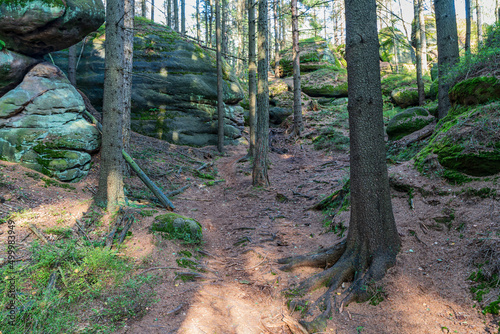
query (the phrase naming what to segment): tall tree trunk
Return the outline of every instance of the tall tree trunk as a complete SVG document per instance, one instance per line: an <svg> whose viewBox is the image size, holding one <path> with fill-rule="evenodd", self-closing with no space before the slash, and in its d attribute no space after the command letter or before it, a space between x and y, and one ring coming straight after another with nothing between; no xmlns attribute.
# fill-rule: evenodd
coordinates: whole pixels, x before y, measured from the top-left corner
<svg viewBox="0 0 500 334"><path fill-rule="evenodd" d="M424 0L418 0L419 2L419 11L420 33L420 38L421 56L422 70L422 74L423 74L427 73L428 69L427 56L427 48L426 27L426 23L423 8L424 10L424 4L425 6Z"/></svg>
<svg viewBox="0 0 500 334"><path fill-rule="evenodd" d="M213 41L212 43L213 37L212 39L213 33L212 35L213 20L213 16L214 10L213 5L211 1L212 0L209 0L210 8L209 25L210 32L209 33L210 38L209 40L209 44L211 48L213 45Z"/></svg>
<svg viewBox="0 0 500 334"><path fill-rule="evenodd" d="M141 0L141 16L145 18L147 17L147 7L146 0Z"/></svg>
<svg viewBox="0 0 500 334"><path fill-rule="evenodd" d="M154 21L154 19L155 5L154 0L150 0L151 2L151 21L155 22Z"/></svg>
<svg viewBox="0 0 500 334"><path fill-rule="evenodd" d="M221 12L220 0L215 0L216 14L216 54L217 76L217 103L218 125L218 149L221 154L224 150L224 118L225 114L224 110L223 93L223 82L222 59L222 49Z"/></svg>
<svg viewBox="0 0 500 334"><path fill-rule="evenodd" d="M221 39L222 47L222 54L227 56L228 52L228 41L227 20L227 14L228 8L227 10L228 5L227 0L222 0L221 17L221 35L222 41Z"/></svg>
<svg viewBox="0 0 500 334"><path fill-rule="evenodd" d="M176 32L180 32L179 18L179 14L178 1L180 0L173 0L173 9L174 13L173 14L175 29Z"/></svg>
<svg viewBox="0 0 500 334"><path fill-rule="evenodd" d="M207 47L209 44L209 23L209 18L208 14L209 8L208 0L205 0L205 36L205 40Z"/></svg>
<svg viewBox="0 0 500 334"><path fill-rule="evenodd" d="M199 1L201 0L196 0L196 34L198 41L201 41L201 31L200 18L200 14Z"/></svg>
<svg viewBox="0 0 500 334"><path fill-rule="evenodd" d="M184 35L186 34L186 28L185 23L186 19L185 8L185 0L180 0L181 6L181 34Z"/></svg>
<svg viewBox="0 0 500 334"><path fill-rule="evenodd" d="M267 57L268 51L268 0L259 0L258 27L258 81L257 104L257 122L256 141L255 154L253 164L253 186L269 186L268 169L268 164L267 160L269 147L269 105L268 68L269 61Z"/></svg>
<svg viewBox="0 0 500 334"><path fill-rule="evenodd" d="M244 56L244 44L245 44L244 40L243 17L243 13L245 9L245 0L238 0L237 9L237 16L236 21L239 41L238 42L238 59L236 60L237 64L236 69L236 74L238 77L241 75L243 68L243 62L242 60Z"/></svg>
<svg viewBox="0 0 500 334"><path fill-rule="evenodd" d="M278 28L279 30L278 23L278 1L276 0L274 2L274 42L275 50L274 54L275 66L275 76L276 78L280 77L279 68L279 63L280 59L279 54L279 43Z"/></svg>
<svg viewBox="0 0 500 334"><path fill-rule="evenodd" d="M470 53L471 49L471 0L465 0L465 5L466 25L466 32L465 45L465 49L466 53Z"/></svg>
<svg viewBox="0 0 500 334"><path fill-rule="evenodd" d="M481 4L479 0L476 0L477 21L477 25L478 41L478 48L480 48L482 46L483 42L483 38L482 17L482 13Z"/></svg>
<svg viewBox="0 0 500 334"><path fill-rule="evenodd" d="M327 321L330 317L333 309L332 300L335 296L341 308L355 301L366 301L374 295L368 291L367 286L375 283L383 278L387 269L396 264L396 257L400 247L400 239L393 214L386 161L386 154L384 136L383 103L380 79L379 52L379 42L377 32L376 0L346 0L345 5L346 29L346 51L349 99L348 106L350 133L350 198L351 206L349 228L347 238L334 246L314 254L282 259L277 262L288 265L280 269L287 270L301 266L315 266L327 269L307 279L294 288L294 294L301 296L316 288L326 286L327 290L318 300L322 313L310 322L302 322L308 333L326 332ZM344 281L354 280L347 290L337 291ZM338 294L342 296L340 302Z"/></svg>
<svg viewBox="0 0 500 334"><path fill-rule="evenodd" d="M280 2L280 18L279 22L281 23L281 37L280 48L281 50L285 49L286 43L286 19L284 11L284 7L283 0L279 0Z"/></svg>
<svg viewBox="0 0 500 334"><path fill-rule="evenodd" d="M248 0L248 32L249 36L248 40L249 44L249 52L248 56L249 62L248 76L249 88L249 120L250 136L249 155L253 157L255 156L256 137L257 120L256 107L257 81L256 74L257 73L256 54L256 29L255 0Z"/></svg>
<svg viewBox="0 0 500 334"><path fill-rule="evenodd" d="M301 98L301 89L300 66L299 32L298 17L297 0L291 0L292 26L292 39L293 47L292 45L293 53L293 86L294 100L293 104L294 122L294 132L296 136L300 136L303 129L302 105Z"/></svg>
<svg viewBox="0 0 500 334"><path fill-rule="evenodd" d="M114 211L120 203L123 203L125 199L123 187L123 177L122 172L124 163L122 153L123 146L122 137L122 124L124 104L124 35L123 19L124 15L124 2L119 0L108 0L106 8L106 18L105 67L106 68L104 82L103 109L103 129L99 184L96 200L100 204L105 205L110 212Z"/></svg>
<svg viewBox="0 0 500 334"><path fill-rule="evenodd" d="M422 74L423 70L422 65L422 59L421 36L421 27L420 17L419 13L420 13L421 0L413 0L414 10L414 24L415 38L414 43L416 59L416 74L418 95L419 105L422 106L425 101L425 95L424 84Z"/></svg>
<svg viewBox="0 0 500 334"><path fill-rule="evenodd" d="M165 12L166 19L166 23L168 27L172 28L172 23L171 6L171 0L165 0L164 5L164 9L166 13Z"/></svg>
<svg viewBox="0 0 500 334"><path fill-rule="evenodd" d="M442 119L446 116L451 106L448 94L450 88L450 84L443 80L445 74L448 67L456 63L459 58L458 41L454 2L453 0L434 0L436 22L438 57L438 75L439 79L438 94L438 119Z"/></svg>
<svg viewBox="0 0 500 334"><path fill-rule="evenodd" d="M123 23L124 21L124 84L123 88L124 92L123 127L122 125L123 141L123 147L126 152L130 152L130 147L131 103L132 82L133 74L133 55L134 25L134 0L124 0L124 9L125 13ZM129 171L128 164L124 164L124 175L128 175Z"/></svg>
<svg viewBox="0 0 500 334"><path fill-rule="evenodd" d="M73 86L76 86L76 45L73 45L69 47L68 52L68 78L70 82Z"/></svg>

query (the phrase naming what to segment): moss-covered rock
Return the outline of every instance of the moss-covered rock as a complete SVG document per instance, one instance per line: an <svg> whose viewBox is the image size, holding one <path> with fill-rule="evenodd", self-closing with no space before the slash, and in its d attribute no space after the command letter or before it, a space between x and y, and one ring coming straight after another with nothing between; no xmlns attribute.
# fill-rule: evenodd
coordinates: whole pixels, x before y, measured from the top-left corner
<svg viewBox="0 0 500 334"><path fill-rule="evenodd" d="M98 131L82 117L81 113L85 108L84 103L80 95L58 68L49 64L43 63L35 66L25 77L21 84L0 98L0 158L6 160L19 163L50 176L56 177L62 181L75 181L86 175L90 167L91 153L96 151L101 143Z"/></svg>
<svg viewBox="0 0 500 334"><path fill-rule="evenodd" d="M300 57L300 69L301 73L309 73L320 69L327 68L338 70L344 67L339 59L342 57L335 55L335 51L331 45L324 39L320 37L312 37L314 38L303 39L299 41ZM292 47L284 49L280 53L280 63L279 61L280 69L279 71L283 77L293 76L293 56ZM274 61L270 63L274 68Z"/></svg>
<svg viewBox="0 0 500 334"><path fill-rule="evenodd" d="M328 97L332 98L347 97L348 93L347 80L347 76L345 70L335 70L327 68L324 68L302 76L301 87L303 92L308 95L314 97Z"/></svg>
<svg viewBox="0 0 500 334"><path fill-rule="evenodd" d="M101 0L4 0L0 0L0 40L4 41L8 49L30 56L42 56L48 53L64 49L80 41L88 34L101 26L105 18L104 6Z"/></svg>
<svg viewBox="0 0 500 334"><path fill-rule="evenodd" d="M457 83L449 92L450 101L452 104L473 105L482 104L489 101L500 99L500 81L494 77L477 77L473 78L470 78Z"/></svg>
<svg viewBox="0 0 500 334"><path fill-rule="evenodd" d="M420 171L425 172L431 168L436 169L436 159L441 169L460 172L473 176L485 176L500 173L500 135L498 131L500 127L500 102L494 102L489 104L473 107L463 107L452 109L448 114L438 125L438 129L430 140L428 145L415 157L415 165Z"/></svg>
<svg viewBox="0 0 500 334"><path fill-rule="evenodd" d="M289 91L289 87L288 86L285 82L277 80L278 81L274 81L269 84L269 92L270 98L274 98L273 97L281 94L287 91Z"/></svg>
<svg viewBox="0 0 500 334"><path fill-rule="evenodd" d="M214 52L203 49L191 41L184 39L170 28L142 18L136 18L134 30L134 58L132 84L132 101L131 126L133 131L177 144L199 146L212 145L217 143L217 85L216 58ZM103 100L104 66L104 35L98 35L93 39L87 42L84 49L77 73L79 87L89 98L96 109L100 110ZM237 78L231 75L229 65L224 62L223 71L224 101L228 107L227 112L245 97ZM230 142L241 135L241 127L226 112L227 141ZM67 68L67 51L52 54L54 61L62 68Z"/></svg>
<svg viewBox="0 0 500 334"><path fill-rule="evenodd" d="M156 216L151 228L152 231L161 232L170 239L180 239L187 243L200 243L202 239L202 228L200 223L193 219L172 212L162 215Z"/></svg>
<svg viewBox="0 0 500 334"><path fill-rule="evenodd" d="M419 101L418 98L418 92L417 88L413 87L401 87L403 88L398 88L392 91L391 96L392 99L395 104L402 108L407 108L411 106L417 106Z"/></svg>
<svg viewBox="0 0 500 334"><path fill-rule="evenodd" d="M387 126L386 131L388 135L390 140L396 140L421 129L432 122L434 119L425 108L419 107L413 107L405 110L395 115L389 122Z"/></svg>

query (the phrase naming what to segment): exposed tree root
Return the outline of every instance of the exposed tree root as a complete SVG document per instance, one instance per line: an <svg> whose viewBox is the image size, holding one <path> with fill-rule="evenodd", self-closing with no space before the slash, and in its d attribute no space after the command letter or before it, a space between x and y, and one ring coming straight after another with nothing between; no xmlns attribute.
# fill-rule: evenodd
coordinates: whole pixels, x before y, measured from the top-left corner
<svg viewBox="0 0 500 334"><path fill-rule="evenodd" d="M323 331L326 327L327 321L330 317L334 307L341 312L344 306L354 301L361 302L369 300L373 293L370 288L375 282L383 278L387 269L395 264L395 255L391 253L379 253L371 254L366 247L354 248L347 247L345 240L333 247L314 254L281 259L279 263L286 264L280 270L290 270L301 266L325 267L325 270L302 281L296 288L289 290L286 294L291 297L300 297L313 290L323 286L329 289L312 305L322 312L311 321L301 321L302 325L311 333ZM334 292L345 282L352 282L349 288L339 296ZM289 304L293 308L300 303L293 301ZM336 296L341 299L338 304Z"/></svg>

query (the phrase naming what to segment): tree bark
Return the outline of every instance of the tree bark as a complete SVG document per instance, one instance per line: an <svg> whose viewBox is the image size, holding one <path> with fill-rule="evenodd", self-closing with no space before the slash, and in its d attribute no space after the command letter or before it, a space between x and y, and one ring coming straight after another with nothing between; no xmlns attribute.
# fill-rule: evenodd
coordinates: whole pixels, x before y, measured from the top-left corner
<svg viewBox="0 0 500 334"><path fill-rule="evenodd" d="M471 45L471 0L465 0L465 6L466 24L466 28L465 49L466 53L470 53Z"/></svg>
<svg viewBox="0 0 500 334"><path fill-rule="evenodd" d="M209 18L208 13L209 7L208 0L205 0L205 14L204 12L205 20L205 42L208 47L209 45L209 37L210 39L209 30Z"/></svg>
<svg viewBox="0 0 500 334"><path fill-rule="evenodd" d="M146 0L141 0L141 16L145 18L147 17L147 7Z"/></svg>
<svg viewBox="0 0 500 334"><path fill-rule="evenodd" d="M73 86L76 86L76 45L73 45L69 47L68 52L68 78L70 82Z"/></svg>
<svg viewBox="0 0 500 334"><path fill-rule="evenodd" d="M275 66L275 77L278 78L280 77L279 68L279 63L280 59L279 54L279 37L278 28L279 30L278 23L278 1L276 0L274 2L274 42L275 50L274 54Z"/></svg>
<svg viewBox="0 0 500 334"><path fill-rule="evenodd" d="M175 29L176 32L180 32L179 18L179 14L178 1L180 0L173 0L173 9L174 13L173 14Z"/></svg>
<svg viewBox="0 0 500 334"><path fill-rule="evenodd" d="M125 13L124 18L124 93L123 124L122 130L123 136L123 149L128 152L130 152L130 148L131 102L133 67L133 54L134 24L134 0L124 0L124 9ZM124 164L124 175L129 175L129 170L128 165Z"/></svg>
<svg viewBox="0 0 500 334"><path fill-rule="evenodd" d="M211 1L212 0L209 0L210 13L209 18L209 37L209 46L212 47L213 47L213 42L212 44L213 37L212 39L213 33L212 35L213 20L213 16L214 10L213 5Z"/></svg>
<svg viewBox="0 0 500 334"><path fill-rule="evenodd" d="M221 51L223 55L228 53L228 40L227 21L227 14L228 8L227 10L228 5L227 0L222 0L222 8L220 9L221 13Z"/></svg>
<svg viewBox="0 0 500 334"><path fill-rule="evenodd" d="M482 23L483 25L482 18L482 12L481 5L479 0L476 0L477 21L477 25L478 41L478 48L480 48L482 46L483 42L483 32Z"/></svg>
<svg viewBox="0 0 500 334"><path fill-rule="evenodd" d="M345 281L354 280L347 290L342 293L344 297L340 305L340 309L354 301L366 301L372 296L369 287L384 277L386 270L396 263L396 256L400 247L400 240L393 215L386 159L384 136L383 105L380 78L379 53L379 44L377 32L376 0L346 0L345 5L346 29L346 51L349 99L348 105L350 132L350 201L351 205L349 229L346 239L333 247L314 254L278 260L287 265L281 269L287 270L304 265L322 267L327 269L307 279L294 289L295 293L301 295L321 286L325 286L329 289L316 302L322 313L310 322L302 322L309 333L323 332L332 312L332 299L335 292Z"/></svg>
<svg viewBox="0 0 500 334"><path fill-rule="evenodd" d="M438 93L438 119L444 118L447 114L451 106L448 94L451 85L443 79L448 67L456 63L459 58L458 41L454 2L453 0L434 0L435 13L436 19L437 42L438 52L438 76L439 80Z"/></svg>
<svg viewBox="0 0 500 334"><path fill-rule="evenodd" d="M186 27L185 20L186 22L185 5L185 0L180 0L181 8L181 34L184 35L186 34Z"/></svg>
<svg viewBox="0 0 500 334"><path fill-rule="evenodd" d="M215 0L216 14L216 42L217 50L216 54L217 76L217 103L218 125L218 149L221 154L224 150L224 114L223 89L222 56L222 43L221 20L221 9L220 5L219 0Z"/></svg>
<svg viewBox="0 0 500 334"><path fill-rule="evenodd" d="M300 135L303 130L302 103L301 100L301 89L300 66L299 34L297 0L291 0L292 24L292 32L293 54L293 86L294 100L293 104L294 124L294 132L296 136L300 136Z"/></svg>
<svg viewBox="0 0 500 334"><path fill-rule="evenodd" d="M421 0L413 0L414 10L414 21L415 41L414 41L416 60L416 73L418 96L418 103L421 107L425 101L425 92L423 79L422 75L423 69L422 58L421 35L421 24L420 19L421 5Z"/></svg>
<svg viewBox="0 0 500 334"><path fill-rule="evenodd" d="M250 136L249 155L255 157L256 135L257 120L256 107L257 82L256 74L257 70L256 57L256 43L255 20L255 0L248 0L248 27L249 39L248 37L249 45L249 67L248 72L249 80L248 78L249 86L249 120Z"/></svg>
<svg viewBox="0 0 500 334"><path fill-rule="evenodd" d="M123 159L122 152L123 148L122 135L122 124L124 104L124 28L123 24L124 10L124 2L119 0L107 0L106 12L105 73L104 85L103 106L103 129L99 183L98 191L96 195L96 201L102 205L105 205L110 212L114 211L119 204L123 203L125 199L123 187Z"/></svg>
<svg viewBox="0 0 500 334"><path fill-rule="evenodd" d="M201 0L196 0L196 32L197 38L200 42L201 40L201 29L200 20L200 16L199 1Z"/></svg>
<svg viewBox="0 0 500 334"><path fill-rule="evenodd" d="M426 27L426 23L424 13L424 0L418 0L419 4L419 12L420 34L420 43L421 53L422 73L423 75L428 72L427 53L427 48Z"/></svg>
<svg viewBox="0 0 500 334"><path fill-rule="evenodd" d="M268 171L268 164L267 160L269 145L269 91L268 82L269 62L267 57L268 53L268 0L259 0L258 27L258 81L257 104L257 122L256 141L255 154L253 164L253 186L269 186Z"/></svg>
<svg viewBox="0 0 500 334"><path fill-rule="evenodd" d="M154 6L155 6L154 0L150 0L151 2L151 21L155 22L154 21L154 12L155 10Z"/></svg>

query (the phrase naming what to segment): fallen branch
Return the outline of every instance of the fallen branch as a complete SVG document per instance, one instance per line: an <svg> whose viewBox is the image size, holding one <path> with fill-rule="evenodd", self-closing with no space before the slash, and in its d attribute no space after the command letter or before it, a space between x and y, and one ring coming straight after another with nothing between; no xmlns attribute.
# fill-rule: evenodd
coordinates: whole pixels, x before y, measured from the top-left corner
<svg viewBox="0 0 500 334"><path fill-rule="evenodd" d="M130 215L127 217L128 221L120 235L119 239L118 244L121 244L126 236L127 233L130 228L135 220L135 218L131 215Z"/></svg>
<svg viewBox="0 0 500 334"><path fill-rule="evenodd" d="M48 242L48 240L46 238L37 227L32 224L28 224L29 227L32 231L43 243L47 244Z"/></svg>
<svg viewBox="0 0 500 334"><path fill-rule="evenodd" d="M192 185L189 184L185 186L170 192L166 194L167 197L171 197L179 194L183 192Z"/></svg>

